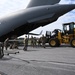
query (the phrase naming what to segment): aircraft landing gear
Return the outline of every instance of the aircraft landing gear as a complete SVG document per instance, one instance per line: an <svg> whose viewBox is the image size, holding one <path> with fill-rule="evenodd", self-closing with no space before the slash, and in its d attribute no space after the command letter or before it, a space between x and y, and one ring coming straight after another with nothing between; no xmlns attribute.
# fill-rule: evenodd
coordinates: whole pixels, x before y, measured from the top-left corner
<svg viewBox="0 0 75 75"><path fill-rule="evenodd" d="M0 41L0 59L4 56L3 45L2 41L1 43Z"/></svg>

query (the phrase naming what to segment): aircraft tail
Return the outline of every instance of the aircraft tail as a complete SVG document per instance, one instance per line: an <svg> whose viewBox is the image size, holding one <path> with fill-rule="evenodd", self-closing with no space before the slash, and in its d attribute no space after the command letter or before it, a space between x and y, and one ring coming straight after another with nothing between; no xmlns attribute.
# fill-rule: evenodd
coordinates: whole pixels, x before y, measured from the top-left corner
<svg viewBox="0 0 75 75"><path fill-rule="evenodd" d="M58 3L59 3L60 0L31 0L28 6L26 7L28 8L37 6L48 5L52 5Z"/></svg>

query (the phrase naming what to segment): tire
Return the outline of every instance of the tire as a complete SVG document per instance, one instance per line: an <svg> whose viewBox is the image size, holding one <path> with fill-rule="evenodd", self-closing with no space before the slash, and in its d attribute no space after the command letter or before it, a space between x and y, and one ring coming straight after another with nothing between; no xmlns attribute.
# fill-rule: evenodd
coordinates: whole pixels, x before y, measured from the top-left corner
<svg viewBox="0 0 75 75"><path fill-rule="evenodd" d="M75 38L73 38L70 42L71 47L74 47L75 49Z"/></svg>
<svg viewBox="0 0 75 75"><path fill-rule="evenodd" d="M53 38L49 40L49 45L52 47L56 47L60 46L59 40L55 38Z"/></svg>

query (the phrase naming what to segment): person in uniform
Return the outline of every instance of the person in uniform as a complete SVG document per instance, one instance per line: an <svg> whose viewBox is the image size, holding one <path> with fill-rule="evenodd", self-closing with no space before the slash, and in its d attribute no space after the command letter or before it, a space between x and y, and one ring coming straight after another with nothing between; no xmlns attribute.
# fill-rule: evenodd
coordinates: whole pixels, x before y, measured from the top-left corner
<svg viewBox="0 0 75 75"><path fill-rule="evenodd" d="M37 41L36 37L34 37L34 47L36 47Z"/></svg>
<svg viewBox="0 0 75 75"><path fill-rule="evenodd" d="M34 47L34 39L32 35L31 38L31 46Z"/></svg>
<svg viewBox="0 0 75 75"><path fill-rule="evenodd" d="M24 41L24 46L23 50L26 51L27 51L28 44L28 40L27 36L25 36Z"/></svg>
<svg viewBox="0 0 75 75"><path fill-rule="evenodd" d="M18 49L18 43L17 38L15 38L13 44L12 48L15 49L15 48Z"/></svg>
<svg viewBox="0 0 75 75"><path fill-rule="evenodd" d="M44 35L43 34L41 38L42 46L45 48L46 39Z"/></svg>
<svg viewBox="0 0 75 75"><path fill-rule="evenodd" d="M4 47L4 43L2 42L0 42L0 57L1 59L4 55L4 50L3 52Z"/></svg>
<svg viewBox="0 0 75 75"><path fill-rule="evenodd" d="M7 38L4 42L4 46L7 51L9 40L9 38Z"/></svg>

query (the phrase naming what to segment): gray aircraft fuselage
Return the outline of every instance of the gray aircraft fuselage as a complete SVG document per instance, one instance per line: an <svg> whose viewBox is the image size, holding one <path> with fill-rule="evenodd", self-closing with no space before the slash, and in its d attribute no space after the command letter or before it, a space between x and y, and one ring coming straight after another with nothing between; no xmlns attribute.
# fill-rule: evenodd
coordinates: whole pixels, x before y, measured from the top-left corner
<svg viewBox="0 0 75 75"><path fill-rule="evenodd" d="M70 5L62 5L57 4L53 5L47 5L41 6L33 7L18 11L18 12L10 14L4 17L0 18L0 41L4 41L7 37L11 37L13 35L21 36L21 35L29 33L29 32L38 27L47 25L48 24L57 20L59 17L75 8L75 7L74 3L73 5L68 4Z"/></svg>

